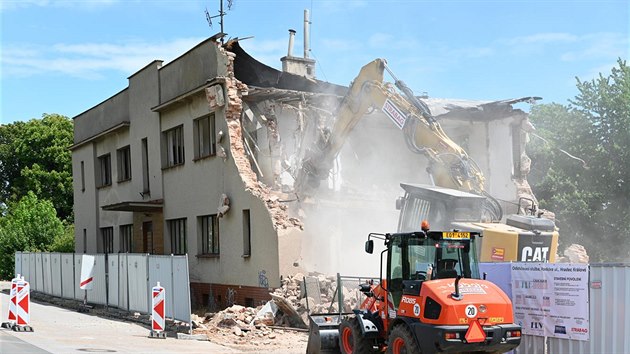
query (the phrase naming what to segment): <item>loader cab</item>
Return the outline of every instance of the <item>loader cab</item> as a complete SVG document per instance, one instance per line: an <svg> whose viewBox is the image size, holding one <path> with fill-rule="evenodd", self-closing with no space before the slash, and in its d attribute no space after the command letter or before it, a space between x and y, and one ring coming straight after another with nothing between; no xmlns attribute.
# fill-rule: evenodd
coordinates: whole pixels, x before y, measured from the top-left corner
<svg viewBox="0 0 630 354"><path fill-rule="evenodd" d="M414 184L400 183L405 192L404 196L398 199L396 207L400 210L398 226L398 232L407 232L417 230L422 220L430 220L433 229L438 230L447 230L451 229L454 222L479 222L482 218L483 203L485 202L485 197L453 189L421 184Z"/></svg>
<svg viewBox="0 0 630 354"><path fill-rule="evenodd" d="M386 278L387 290L391 293L395 308L397 309L406 284L411 284L410 281L420 285L422 282L437 279L455 278L459 276L466 278L479 278L477 255L475 248L475 239L479 234L467 232L456 232L421 231L391 234L386 236L387 256Z"/></svg>

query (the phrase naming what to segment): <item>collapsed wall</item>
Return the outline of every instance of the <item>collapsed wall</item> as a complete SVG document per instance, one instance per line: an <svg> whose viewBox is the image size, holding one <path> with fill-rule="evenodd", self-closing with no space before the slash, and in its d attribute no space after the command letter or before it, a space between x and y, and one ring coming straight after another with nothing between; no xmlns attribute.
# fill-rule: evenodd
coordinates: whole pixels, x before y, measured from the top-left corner
<svg viewBox="0 0 630 354"><path fill-rule="evenodd" d="M294 181L300 169L304 168L306 151L326 142L335 118L333 113L344 95L340 87L325 87L319 82L276 71L259 63L242 50L237 42L228 44L229 76L225 82L229 104L226 119L229 127L230 149L247 190L266 204L279 241L280 274L293 274L298 271L317 271L330 274L339 271L350 274L361 272L378 273L376 262L362 251L362 244L368 232L391 232L397 229L397 212L393 204L402 191L398 183L432 183L425 172L428 160L423 156L414 154L407 149L400 131L378 110L362 119L348 138L328 177L308 195L295 193ZM525 151L530 125L526 113L512 108L512 104L527 101L530 97L515 100L490 102L425 100L436 116L465 138L456 135L455 141L464 141L463 147L481 157L480 165L487 172L492 172L500 197L513 207L521 197L537 201L527 181L530 163ZM511 143L512 149L498 148Z"/></svg>

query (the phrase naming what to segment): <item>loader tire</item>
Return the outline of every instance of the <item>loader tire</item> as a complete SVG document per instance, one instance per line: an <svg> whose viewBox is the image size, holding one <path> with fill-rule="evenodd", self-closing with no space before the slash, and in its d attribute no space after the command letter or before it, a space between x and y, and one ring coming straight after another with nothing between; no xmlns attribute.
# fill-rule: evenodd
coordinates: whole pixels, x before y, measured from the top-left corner
<svg viewBox="0 0 630 354"><path fill-rule="evenodd" d="M387 354L421 354L421 352L418 343L416 343L415 338L406 325L399 325L394 327L389 336L387 351Z"/></svg>
<svg viewBox="0 0 630 354"><path fill-rule="evenodd" d="M373 345L373 341L364 337L363 335L357 318L343 319L339 327L339 339L340 349L342 354L359 354L375 352Z"/></svg>

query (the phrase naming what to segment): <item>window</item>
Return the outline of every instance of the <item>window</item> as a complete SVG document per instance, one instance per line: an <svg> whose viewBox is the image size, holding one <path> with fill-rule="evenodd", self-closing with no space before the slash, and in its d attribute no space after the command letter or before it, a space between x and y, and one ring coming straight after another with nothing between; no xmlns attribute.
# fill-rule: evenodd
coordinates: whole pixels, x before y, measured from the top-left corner
<svg viewBox="0 0 630 354"><path fill-rule="evenodd" d="M113 227L106 227L100 229L101 233L102 245L102 253L112 253L113 251Z"/></svg>
<svg viewBox="0 0 630 354"><path fill-rule="evenodd" d="M250 210L246 209L242 213L243 223L243 256L248 257L251 255L251 229L250 214Z"/></svg>
<svg viewBox="0 0 630 354"><path fill-rule="evenodd" d="M81 181L81 191L84 192L85 192L85 172L84 161L81 161L80 165Z"/></svg>
<svg viewBox="0 0 630 354"><path fill-rule="evenodd" d="M129 253L129 252L133 252L132 241L133 243L133 226L134 225L130 224L128 225L124 225L120 226L120 252Z"/></svg>
<svg viewBox="0 0 630 354"><path fill-rule="evenodd" d="M164 139L166 146L166 167L169 167L182 164L184 163L184 151L183 130L183 126L179 126L168 130L163 133Z"/></svg>
<svg viewBox="0 0 630 354"><path fill-rule="evenodd" d="M180 219L168 220L168 226L170 238L171 248L171 253L177 255L186 254L187 250L186 233L186 218Z"/></svg>
<svg viewBox="0 0 630 354"><path fill-rule="evenodd" d="M200 254L209 255L219 255L219 228L218 219L217 215L209 215L205 216L199 216L199 230L201 242Z"/></svg>
<svg viewBox="0 0 630 354"><path fill-rule="evenodd" d="M98 187L102 187L111 185L111 158L110 153L102 156L98 157L99 165Z"/></svg>
<svg viewBox="0 0 630 354"><path fill-rule="evenodd" d="M143 182L143 195L150 192L149 166L148 153L148 143L147 138L142 138L142 160Z"/></svg>
<svg viewBox="0 0 630 354"><path fill-rule="evenodd" d="M118 177L118 182L127 181L131 179L131 163L130 146L126 146L117 150Z"/></svg>
<svg viewBox="0 0 630 354"><path fill-rule="evenodd" d="M213 113L209 115L198 119L194 121L195 137L194 135L195 153L195 157L196 159L205 157L215 155L216 151L215 130L215 117Z"/></svg>
<svg viewBox="0 0 630 354"><path fill-rule="evenodd" d="M87 229L83 229L83 253L87 253Z"/></svg>

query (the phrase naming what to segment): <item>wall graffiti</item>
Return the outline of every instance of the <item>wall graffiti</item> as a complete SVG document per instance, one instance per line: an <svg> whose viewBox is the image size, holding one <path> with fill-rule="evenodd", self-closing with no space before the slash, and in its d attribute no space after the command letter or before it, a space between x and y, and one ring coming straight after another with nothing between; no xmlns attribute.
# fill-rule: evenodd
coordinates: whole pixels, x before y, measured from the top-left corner
<svg viewBox="0 0 630 354"><path fill-rule="evenodd" d="M259 286L262 287L268 288L269 286L268 278L266 274L266 270L261 270L258 274Z"/></svg>

